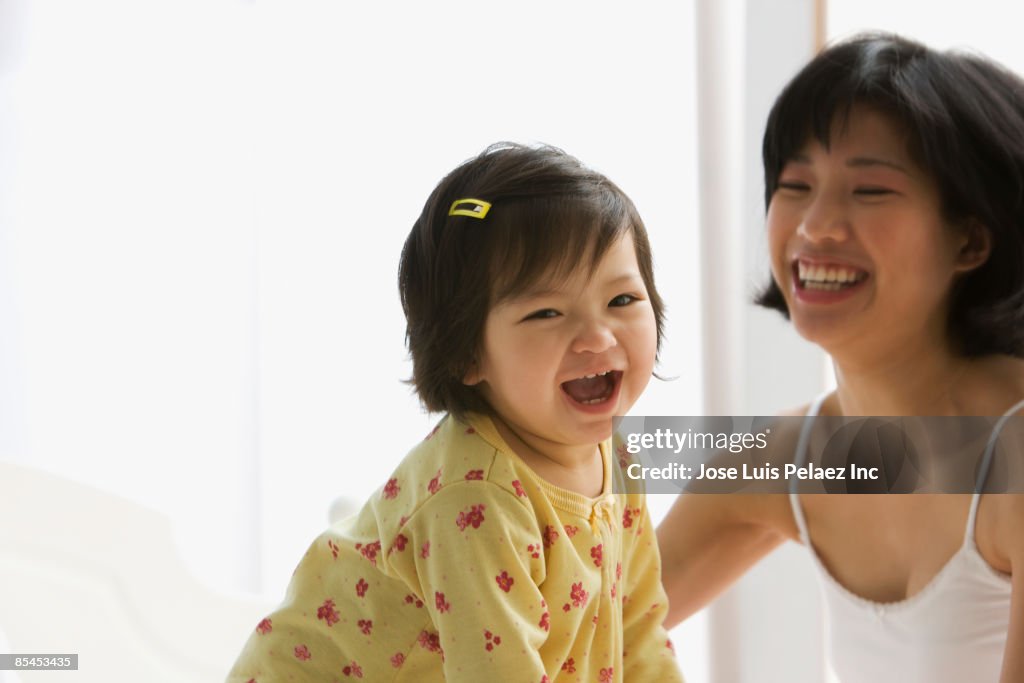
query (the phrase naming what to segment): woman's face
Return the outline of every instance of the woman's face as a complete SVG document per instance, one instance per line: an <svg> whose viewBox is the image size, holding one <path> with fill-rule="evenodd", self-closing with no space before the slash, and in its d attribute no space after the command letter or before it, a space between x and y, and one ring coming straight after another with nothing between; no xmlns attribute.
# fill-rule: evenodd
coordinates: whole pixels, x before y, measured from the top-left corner
<svg viewBox="0 0 1024 683"><path fill-rule="evenodd" d="M967 269L966 231L947 225L941 214L939 194L932 178L911 160L902 132L887 116L867 107L853 107L845 125L834 123L828 150L813 138L784 166L769 206L767 221L773 275L784 295L797 332L836 356L848 348L888 352L918 348L920 344L945 343L948 294L957 273Z"/></svg>

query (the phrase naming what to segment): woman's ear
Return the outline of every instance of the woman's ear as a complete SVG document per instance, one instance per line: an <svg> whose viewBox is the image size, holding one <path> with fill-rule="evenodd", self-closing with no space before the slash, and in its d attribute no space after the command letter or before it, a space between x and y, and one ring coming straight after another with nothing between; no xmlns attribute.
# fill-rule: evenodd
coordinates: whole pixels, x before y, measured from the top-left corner
<svg viewBox="0 0 1024 683"><path fill-rule="evenodd" d="M967 220L962 233L962 239L956 257L956 271L960 273L970 272L984 264L990 256L992 247L992 240L991 231L977 219L972 218Z"/></svg>

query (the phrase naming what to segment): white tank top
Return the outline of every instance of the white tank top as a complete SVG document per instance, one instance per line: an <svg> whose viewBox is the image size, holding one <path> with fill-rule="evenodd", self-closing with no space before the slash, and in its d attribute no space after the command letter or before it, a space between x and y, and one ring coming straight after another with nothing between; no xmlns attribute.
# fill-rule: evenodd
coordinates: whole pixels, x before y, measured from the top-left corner
<svg viewBox="0 0 1024 683"><path fill-rule="evenodd" d="M824 595L828 627L827 641L832 665L841 683L996 683L999 678L1009 625L1011 592L1011 577L993 569L981 556L974 540L978 505L999 433L1010 416L1024 407L1022 400L1003 415L990 434L969 512L963 544L923 589L906 599L882 604L856 595L841 585L828 571L813 548L797 493L791 488L790 500L801 539L814 560ZM810 420L807 421L798 443L796 457L798 467L805 463ZM817 417L824 395L813 402L807 417Z"/></svg>

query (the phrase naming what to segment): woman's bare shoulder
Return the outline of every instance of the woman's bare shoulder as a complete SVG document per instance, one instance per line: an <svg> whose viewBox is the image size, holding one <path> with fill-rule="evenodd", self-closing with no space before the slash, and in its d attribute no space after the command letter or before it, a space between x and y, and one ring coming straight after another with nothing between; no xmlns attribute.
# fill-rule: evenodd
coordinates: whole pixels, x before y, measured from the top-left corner
<svg viewBox="0 0 1024 683"><path fill-rule="evenodd" d="M835 414L838 409L835 391L831 391L822 398L812 401L783 409L779 411L778 415L782 417L802 417L808 415L816 402L821 401L818 410L818 414L827 415Z"/></svg>
<svg viewBox="0 0 1024 683"><path fill-rule="evenodd" d="M810 409L811 403L807 403L801 405L782 409L778 413L778 417L801 417L807 415Z"/></svg>

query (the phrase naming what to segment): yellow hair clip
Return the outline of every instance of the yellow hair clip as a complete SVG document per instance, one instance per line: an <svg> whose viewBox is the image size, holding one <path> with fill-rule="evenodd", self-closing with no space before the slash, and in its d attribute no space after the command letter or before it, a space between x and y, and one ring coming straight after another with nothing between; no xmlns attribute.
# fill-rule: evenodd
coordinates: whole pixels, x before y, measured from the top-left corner
<svg viewBox="0 0 1024 683"><path fill-rule="evenodd" d="M469 198L454 200L448 214L450 216L468 216L483 219L487 214L491 207L490 203L482 200Z"/></svg>

